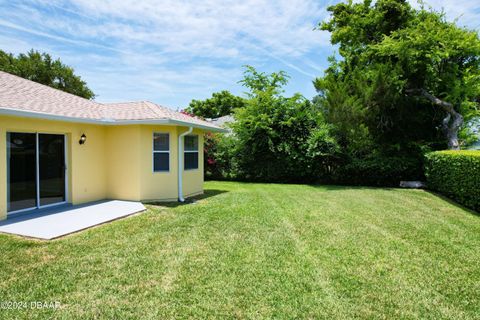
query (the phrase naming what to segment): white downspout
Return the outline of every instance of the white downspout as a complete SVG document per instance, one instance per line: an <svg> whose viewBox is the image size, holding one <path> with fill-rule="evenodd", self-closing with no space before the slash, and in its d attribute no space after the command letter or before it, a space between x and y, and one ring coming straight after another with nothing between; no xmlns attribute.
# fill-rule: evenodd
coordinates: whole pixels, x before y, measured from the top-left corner
<svg viewBox="0 0 480 320"><path fill-rule="evenodd" d="M183 196L183 141L183 137L189 134L193 131L193 127L189 127L187 131L183 133L178 136L178 201L180 202L184 202L185 200Z"/></svg>

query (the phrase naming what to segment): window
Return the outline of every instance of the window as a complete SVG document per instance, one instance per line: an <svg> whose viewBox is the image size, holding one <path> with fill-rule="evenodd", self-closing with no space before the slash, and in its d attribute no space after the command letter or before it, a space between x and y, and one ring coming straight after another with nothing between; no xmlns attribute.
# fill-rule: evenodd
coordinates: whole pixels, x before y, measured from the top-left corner
<svg viewBox="0 0 480 320"><path fill-rule="evenodd" d="M194 135L184 136L184 170L198 169L198 136Z"/></svg>
<svg viewBox="0 0 480 320"><path fill-rule="evenodd" d="M153 138L153 172L162 172L169 171L169 160L170 156L169 147L169 133L154 133Z"/></svg>

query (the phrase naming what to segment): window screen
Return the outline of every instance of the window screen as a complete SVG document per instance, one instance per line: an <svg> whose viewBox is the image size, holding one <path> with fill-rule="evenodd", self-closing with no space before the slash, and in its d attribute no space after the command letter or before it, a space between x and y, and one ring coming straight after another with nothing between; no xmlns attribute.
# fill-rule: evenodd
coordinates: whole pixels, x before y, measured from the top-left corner
<svg viewBox="0 0 480 320"><path fill-rule="evenodd" d="M184 170L198 169L199 156L198 151L198 136L194 135L196 136L190 135L192 136L185 136L184 139Z"/></svg>
<svg viewBox="0 0 480 320"><path fill-rule="evenodd" d="M169 134L163 133L154 133L153 140L153 172L169 171Z"/></svg>

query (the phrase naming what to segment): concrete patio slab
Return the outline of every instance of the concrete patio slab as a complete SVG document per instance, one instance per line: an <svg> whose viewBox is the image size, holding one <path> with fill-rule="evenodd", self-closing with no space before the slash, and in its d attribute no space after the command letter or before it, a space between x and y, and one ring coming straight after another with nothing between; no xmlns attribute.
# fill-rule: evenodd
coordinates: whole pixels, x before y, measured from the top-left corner
<svg viewBox="0 0 480 320"><path fill-rule="evenodd" d="M107 222L125 217L142 211L146 209L141 202L137 202L114 200L105 201L75 206L70 205L37 210L18 216L10 217L3 221L0 221L0 232L42 239L53 239Z"/></svg>

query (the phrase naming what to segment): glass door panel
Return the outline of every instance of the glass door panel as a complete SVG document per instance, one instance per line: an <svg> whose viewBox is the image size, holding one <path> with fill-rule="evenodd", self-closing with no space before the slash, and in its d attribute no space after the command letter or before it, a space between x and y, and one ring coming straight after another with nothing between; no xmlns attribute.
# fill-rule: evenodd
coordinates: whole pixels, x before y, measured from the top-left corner
<svg viewBox="0 0 480 320"><path fill-rule="evenodd" d="M8 176L8 212L31 208L35 208L37 204L36 175L36 133L7 133Z"/></svg>
<svg viewBox="0 0 480 320"><path fill-rule="evenodd" d="M64 135L46 134L38 134L39 152L39 185L40 192L39 196L40 200L40 206L58 203L66 201L65 194L65 144Z"/></svg>

